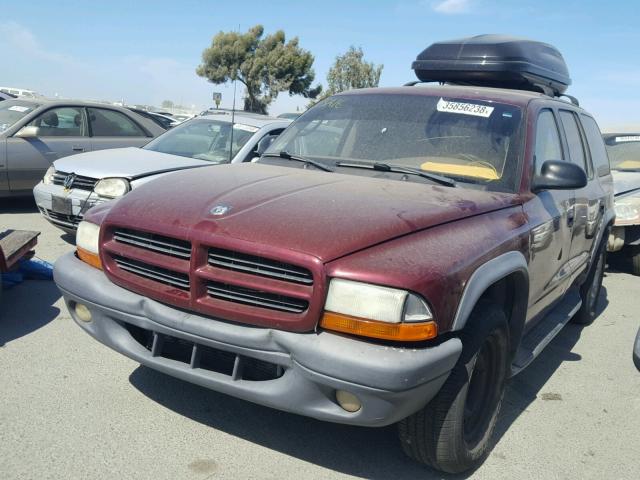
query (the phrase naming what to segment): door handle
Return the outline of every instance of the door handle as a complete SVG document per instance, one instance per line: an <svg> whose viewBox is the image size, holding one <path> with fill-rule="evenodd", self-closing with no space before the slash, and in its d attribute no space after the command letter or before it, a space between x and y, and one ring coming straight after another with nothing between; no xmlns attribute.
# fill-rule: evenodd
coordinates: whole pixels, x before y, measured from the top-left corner
<svg viewBox="0 0 640 480"><path fill-rule="evenodd" d="M84 152L85 150L85 148L81 146L72 146L72 150L76 152Z"/></svg>

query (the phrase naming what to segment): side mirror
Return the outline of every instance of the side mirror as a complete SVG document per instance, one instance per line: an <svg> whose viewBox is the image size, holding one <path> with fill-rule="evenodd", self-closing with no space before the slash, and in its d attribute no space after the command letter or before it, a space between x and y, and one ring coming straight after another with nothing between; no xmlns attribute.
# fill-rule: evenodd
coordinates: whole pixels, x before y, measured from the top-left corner
<svg viewBox="0 0 640 480"><path fill-rule="evenodd" d="M273 142L277 137L277 135L267 135L261 139L258 143L256 149L256 156L260 156L270 147Z"/></svg>
<svg viewBox="0 0 640 480"><path fill-rule="evenodd" d="M27 139L28 138L34 138L39 136L39 127L35 126L26 126L24 127L14 134L14 137Z"/></svg>
<svg viewBox="0 0 640 480"><path fill-rule="evenodd" d="M532 190L535 192L543 190L566 190L582 188L587 185L587 177L585 171L580 167L568 161L554 160L548 160L543 163L541 170L541 174L536 176L533 181L533 186Z"/></svg>

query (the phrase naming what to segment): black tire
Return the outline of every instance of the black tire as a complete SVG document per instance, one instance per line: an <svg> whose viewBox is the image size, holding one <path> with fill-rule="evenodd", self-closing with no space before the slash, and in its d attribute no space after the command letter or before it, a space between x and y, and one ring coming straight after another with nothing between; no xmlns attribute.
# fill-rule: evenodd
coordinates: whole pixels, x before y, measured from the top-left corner
<svg viewBox="0 0 640 480"><path fill-rule="evenodd" d="M638 276L640 276L640 247L638 246L633 246L631 249L631 263L632 271L633 275Z"/></svg>
<svg viewBox="0 0 640 480"><path fill-rule="evenodd" d="M582 301L582 305L580 309L572 319L573 323L581 325L589 325L594 321L597 315L597 306L602 284L606 262L606 246L603 241L596 252L597 256L591 265L590 270L584 283L580 288L580 296Z"/></svg>
<svg viewBox="0 0 640 480"><path fill-rule="evenodd" d="M460 336L463 343L462 354L443 387L427 406L399 423L399 436L404 451L411 458L439 470L450 473L460 473L479 466L489 452L490 441L497 419L508 374L509 358L509 338L505 313L495 304L480 302L469 319L469 325Z"/></svg>

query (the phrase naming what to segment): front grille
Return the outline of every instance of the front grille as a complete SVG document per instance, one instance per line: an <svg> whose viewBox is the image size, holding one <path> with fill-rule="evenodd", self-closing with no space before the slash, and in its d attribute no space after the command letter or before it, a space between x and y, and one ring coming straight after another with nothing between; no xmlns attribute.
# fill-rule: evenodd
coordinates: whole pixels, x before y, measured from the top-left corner
<svg viewBox="0 0 640 480"><path fill-rule="evenodd" d="M281 262L243 253L215 248L209 248L208 263L214 267L243 272L266 277L308 285L313 284L313 278L311 272L304 268Z"/></svg>
<svg viewBox="0 0 640 480"><path fill-rule="evenodd" d="M126 271L151 280L164 284L169 285L188 291L190 287L189 275L156 266L135 260L118 256L113 256L114 260L118 267Z"/></svg>
<svg viewBox="0 0 640 480"><path fill-rule="evenodd" d="M150 352L153 357L161 357L188 365L192 369L200 369L218 373L231 377L231 380L258 381L274 380L281 377L284 373L284 367L273 363L237 354L168 335L156 332L127 323L122 323L137 342Z"/></svg>
<svg viewBox="0 0 640 480"><path fill-rule="evenodd" d="M254 306L266 308L286 312L297 313L301 313L308 308L308 302L300 299L242 287L215 282L211 282L207 284L207 293L213 298Z"/></svg>
<svg viewBox="0 0 640 480"><path fill-rule="evenodd" d="M188 260L191 256L191 244L187 241L150 233L130 230L131 229L115 229L113 236L114 240L119 242L171 256Z"/></svg>
<svg viewBox="0 0 640 480"><path fill-rule="evenodd" d="M90 177L83 176L66 173L67 172L56 171L53 176L52 181L54 185L64 186L65 179L70 175L74 175L73 182L69 188L79 189L82 190L93 191L95 185L98 181L98 179Z"/></svg>
<svg viewBox="0 0 640 480"><path fill-rule="evenodd" d="M82 215L71 215L61 214L45 208L40 208L42 214L49 218L49 219L55 223L62 224L70 227L77 228L78 224L82 221L83 217Z"/></svg>
<svg viewBox="0 0 640 480"><path fill-rule="evenodd" d="M283 317L292 325L304 324L306 328L313 328L322 306L314 301L314 281L316 277L311 269L246 253L198 243L159 234L140 231L127 226L107 226L103 235L102 254L106 272L120 285L153 299L210 316L248 323L267 324ZM167 290L166 285L175 288Z"/></svg>

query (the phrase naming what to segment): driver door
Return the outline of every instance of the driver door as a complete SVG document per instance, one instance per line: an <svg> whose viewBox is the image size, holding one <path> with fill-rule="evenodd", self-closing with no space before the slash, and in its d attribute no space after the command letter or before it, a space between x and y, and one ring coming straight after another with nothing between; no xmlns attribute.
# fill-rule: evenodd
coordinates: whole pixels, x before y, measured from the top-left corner
<svg viewBox="0 0 640 480"><path fill-rule="evenodd" d="M530 235L530 252L529 273L530 283L528 316L527 320L530 326L531 321L561 298L568 288L572 270L569 261L571 257L571 246L575 220L575 196L573 190L546 190L537 193L534 198L523 206L532 227ZM556 117L551 109L544 109L539 112L537 119L534 158L534 166L536 174L540 172L542 164L547 160L564 160L561 138Z"/></svg>
<svg viewBox="0 0 640 480"><path fill-rule="evenodd" d="M43 177L46 171L56 159L66 156L91 150L90 140L87 134L86 116L82 107L58 107L45 111L26 126L37 127L37 136L26 138L21 138L14 136L7 139L6 153L8 166L8 179L12 192L31 190Z"/></svg>

